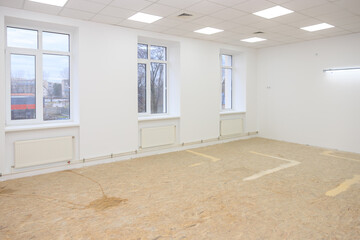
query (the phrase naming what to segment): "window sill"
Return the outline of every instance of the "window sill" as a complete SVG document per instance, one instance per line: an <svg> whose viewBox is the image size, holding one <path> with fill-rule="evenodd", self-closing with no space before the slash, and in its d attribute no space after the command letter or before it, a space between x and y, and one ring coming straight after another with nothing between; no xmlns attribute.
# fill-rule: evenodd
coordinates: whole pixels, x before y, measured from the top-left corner
<svg viewBox="0 0 360 240"><path fill-rule="evenodd" d="M9 126L5 127L5 132L9 132L28 131L36 130L49 129L61 128L74 127L78 127L81 125L78 123L70 122L68 123L53 123L45 124L29 125L13 126Z"/></svg>
<svg viewBox="0 0 360 240"><path fill-rule="evenodd" d="M181 116L165 115L161 115L159 116L144 116L138 117L138 121L140 122L145 121L149 121L164 120L175 119L179 119L180 117Z"/></svg>
<svg viewBox="0 0 360 240"><path fill-rule="evenodd" d="M239 114L244 114L247 112L243 111L224 111L220 112L220 115L224 115Z"/></svg>

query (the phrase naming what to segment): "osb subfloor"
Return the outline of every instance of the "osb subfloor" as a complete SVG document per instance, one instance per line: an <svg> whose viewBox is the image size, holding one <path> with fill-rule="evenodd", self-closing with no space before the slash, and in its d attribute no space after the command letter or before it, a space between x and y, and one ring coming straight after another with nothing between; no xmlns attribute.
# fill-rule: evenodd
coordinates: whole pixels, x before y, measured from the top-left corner
<svg viewBox="0 0 360 240"><path fill-rule="evenodd" d="M146 239L288 239L351 239L360 240L360 155L258 138L240 141L126 161L8 181L0 183L0 239ZM244 181L249 176L255 176L255 179Z"/></svg>

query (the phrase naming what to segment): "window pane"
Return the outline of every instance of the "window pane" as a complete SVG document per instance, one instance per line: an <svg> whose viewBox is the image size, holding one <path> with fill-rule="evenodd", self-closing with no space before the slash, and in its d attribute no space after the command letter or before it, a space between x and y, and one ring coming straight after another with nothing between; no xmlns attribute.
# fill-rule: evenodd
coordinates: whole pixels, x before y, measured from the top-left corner
<svg viewBox="0 0 360 240"><path fill-rule="evenodd" d="M70 66L69 68L70 61L69 56L57 55L43 54L43 72L44 108L44 120L63 120L70 119Z"/></svg>
<svg viewBox="0 0 360 240"><path fill-rule="evenodd" d="M151 74L151 113L165 113L166 111L166 97L167 99L166 92L166 64L162 63L151 63L150 76Z"/></svg>
<svg viewBox="0 0 360 240"><path fill-rule="evenodd" d="M69 35L67 34L63 34L47 32L43 32L42 38L43 42L42 42L44 51L45 50L56 51L60 51L69 52Z"/></svg>
<svg viewBox="0 0 360 240"><path fill-rule="evenodd" d="M38 32L35 30L21 29L19 28L7 27L7 46L10 47L29 48L33 49L37 49L38 47Z"/></svg>
<svg viewBox="0 0 360 240"><path fill-rule="evenodd" d="M230 55L221 55L222 65L223 66L232 66L232 56Z"/></svg>
<svg viewBox="0 0 360 240"><path fill-rule="evenodd" d="M231 109L232 107L232 79L232 70L230 69L224 69L223 67L222 72L222 109Z"/></svg>
<svg viewBox="0 0 360 240"><path fill-rule="evenodd" d="M25 55L11 54L10 64L11 84L11 120L30 119L36 119L36 91L35 56Z"/></svg>
<svg viewBox="0 0 360 240"><path fill-rule="evenodd" d="M148 45L144 44L138 44L138 58L141 59L148 59Z"/></svg>
<svg viewBox="0 0 360 240"><path fill-rule="evenodd" d="M138 112L141 113L146 112L146 64L138 64Z"/></svg>
<svg viewBox="0 0 360 240"><path fill-rule="evenodd" d="M150 48L150 53L152 61L153 60L159 60L166 61L166 47L158 46L153 46L153 44Z"/></svg>

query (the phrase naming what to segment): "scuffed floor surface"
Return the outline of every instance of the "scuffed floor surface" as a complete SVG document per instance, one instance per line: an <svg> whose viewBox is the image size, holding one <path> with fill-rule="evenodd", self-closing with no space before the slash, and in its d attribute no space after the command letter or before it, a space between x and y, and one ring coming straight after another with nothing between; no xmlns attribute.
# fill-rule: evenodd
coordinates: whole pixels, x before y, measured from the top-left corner
<svg viewBox="0 0 360 240"><path fill-rule="evenodd" d="M244 140L206 147L108 164L8 181L0 183L0 239L22 240L27 239L153 239L214 239L218 240L229 239L340 239L360 240L360 155L258 138ZM255 176L254 180L243 181L250 176Z"/></svg>

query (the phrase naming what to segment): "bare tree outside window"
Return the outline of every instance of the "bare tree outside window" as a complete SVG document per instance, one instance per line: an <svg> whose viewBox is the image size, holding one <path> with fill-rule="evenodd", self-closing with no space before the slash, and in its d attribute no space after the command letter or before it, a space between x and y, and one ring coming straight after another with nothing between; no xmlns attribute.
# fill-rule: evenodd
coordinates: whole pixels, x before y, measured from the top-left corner
<svg viewBox="0 0 360 240"><path fill-rule="evenodd" d="M138 111L139 113L143 113L146 112L146 64L143 64L139 63L138 66Z"/></svg>
<svg viewBox="0 0 360 240"><path fill-rule="evenodd" d="M165 85L166 83L166 64L162 63L153 63L152 61L151 66L151 113L165 113L166 111L166 105L165 107L166 99L165 91L166 87Z"/></svg>
<svg viewBox="0 0 360 240"><path fill-rule="evenodd" d="M167 111L167 85L167 48L162 46L149 45L150 47L146 44L138 44L138 57L139 61L138 66L138 113L149 113L153 114L166 113Z"/></svg>
<svg viewBox="0 0 360 240"><path fill-rule="evenodd" d="M223 55L225 54L221 55L221 75L222 73L221 80L222 90L221 97L222 109L224 110L231 109L232 107L232 56L230 55Z"/></svg>

